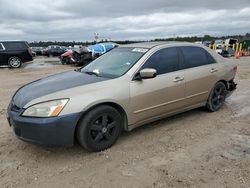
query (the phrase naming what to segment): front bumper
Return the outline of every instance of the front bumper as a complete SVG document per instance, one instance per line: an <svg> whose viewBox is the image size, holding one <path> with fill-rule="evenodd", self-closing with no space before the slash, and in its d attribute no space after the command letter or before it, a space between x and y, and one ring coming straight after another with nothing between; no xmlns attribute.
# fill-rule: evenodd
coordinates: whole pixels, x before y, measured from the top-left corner
<svg viewBox="0 0 250 188"><path fill-rule="evenodd" d="M80 117L79 113L62 116L50 118L42 118L22 117L20 112L13 111L10 109L8 109L7 116L8 121L10 125L13 129L16 136L20 139L24 141L40 145L49 146L72 146L74 143L74 135L76 126Z"/></svg>

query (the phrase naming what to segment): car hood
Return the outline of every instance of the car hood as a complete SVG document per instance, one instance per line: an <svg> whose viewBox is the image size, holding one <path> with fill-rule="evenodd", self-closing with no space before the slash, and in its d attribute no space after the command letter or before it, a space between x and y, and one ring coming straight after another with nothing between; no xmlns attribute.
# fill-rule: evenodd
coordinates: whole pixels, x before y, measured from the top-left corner
<svg viewBox="0 0 250 188"><path fill-rule="evenodd" d="M22 108L28 103L33 100L40 97L53 93L68 89L85 85L103 81L110 79L111 78L108 78L98 77L94 75L89 75L85 73L74 71L68 71L70 72L66 72L54 75L44 78L35 81L21 87L16 93L13 98L13 102L17 107Z"/></svg>

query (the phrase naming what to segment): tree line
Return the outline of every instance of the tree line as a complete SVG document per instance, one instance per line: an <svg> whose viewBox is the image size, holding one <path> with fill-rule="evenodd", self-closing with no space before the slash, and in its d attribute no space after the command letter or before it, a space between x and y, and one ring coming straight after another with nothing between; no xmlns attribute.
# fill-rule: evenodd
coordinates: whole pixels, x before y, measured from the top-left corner
<svg viewBox="0 0 250 188"><path fill-rule="evenodd" d="M158 38L153 40L143 41L129 40L109 41L112 42L120 44L128 44L140 42L157 41L183 41L190 42L203 41L207 41L224 40L228 38L235 38L241 41L246 39L250 40L250 33L246 33L245 35L239 35L225 36L219 37L207 35L205 35L202 37L193 36L189 37L182 37L162 38ZM46 47L51 45L68 46L82 45L87 46L95 43L94 41L92 42L87 41L83 42L71 41L72 42L64 41L38 41L40 42L35 41L34 42L30 42L29 45L32 47ZM108 40L102 40L98 42L108 42Z"/></svg>

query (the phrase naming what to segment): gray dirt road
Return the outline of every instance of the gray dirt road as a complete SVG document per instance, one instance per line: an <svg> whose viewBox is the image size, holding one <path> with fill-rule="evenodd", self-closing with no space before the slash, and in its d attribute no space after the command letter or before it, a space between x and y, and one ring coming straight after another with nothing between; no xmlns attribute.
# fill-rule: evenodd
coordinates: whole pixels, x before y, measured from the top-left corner
<svg viewBox="0 0 250 188"><path fill-rule="evenodd" d="M16 89L27 82L55 73L73 69L76 67L58 65L45 68L27 68L16 70L0 69L0 187L93 187L105 187L109 188L128 187L230 187L250 187L250 79L250 56L236 61L239 67L237 81L239 85L237 91L228 99L223 109L215 113L209 113L201 109L194 110L141 127L129 133L124 133L115 145L109 150L98 153L91 153L87 152L77 145L72 148L61 148L47 149L22 142L15 137L5 118L6 107Z"/></svg>

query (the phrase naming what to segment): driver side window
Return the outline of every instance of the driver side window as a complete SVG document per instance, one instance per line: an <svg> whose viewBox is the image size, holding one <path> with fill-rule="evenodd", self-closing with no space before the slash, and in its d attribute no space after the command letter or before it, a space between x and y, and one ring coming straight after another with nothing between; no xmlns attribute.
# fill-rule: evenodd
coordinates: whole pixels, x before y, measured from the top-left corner
<svg viewBox="0 0 250 188"><path fill-rule="evenodd" d="M171 72L178 71L179 69L179 64L178 53L177 48L173 47L169 48L162 49L154 53L144 64L141 69L148 68L152 68L157 70L157 74L159 75L164 74Z"/></svg>

